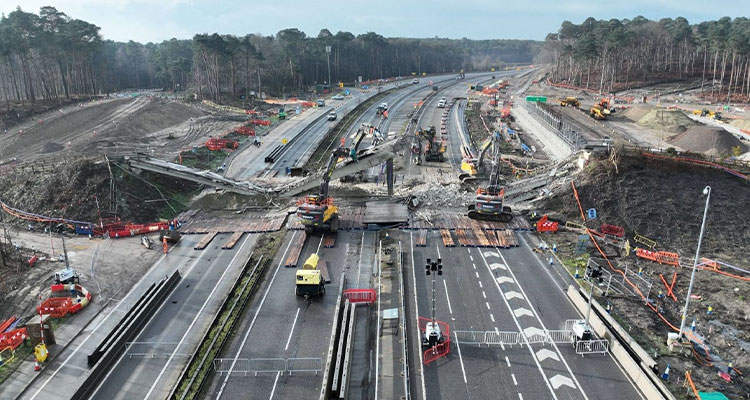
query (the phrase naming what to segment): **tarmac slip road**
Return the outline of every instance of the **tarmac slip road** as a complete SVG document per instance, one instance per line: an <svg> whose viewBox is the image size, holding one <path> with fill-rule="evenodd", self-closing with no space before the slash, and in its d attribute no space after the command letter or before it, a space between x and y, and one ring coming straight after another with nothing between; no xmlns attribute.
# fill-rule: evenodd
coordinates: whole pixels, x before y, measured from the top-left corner
<svg viewBox="0 0 750 400"><path fill-rule="evenodd" d="M545 266L526 245L510 249L444 247L438 232L429 233L426 247L413 247L413 232L403 232L400 239L411 248L405 258L415 267L413 275L407 272L406 291L411 291L408 303L409 345L412 376L412 393L421 393L421 398L497 398L540 399L637 399L642 397L610 356L592 355L582 357L576 354L572 346L548 344L485 346L462 344L454 331L506 332L510 335L522 332L529 337L548 330L562 329L566 319L581 319L560 289L561 277L542 271ZM431 317L432 276L426 276L424 270L425 259L442 257L444 275L436 277L435 318L449 324L451 329L451 350L447 357L441 358L426 366L421 365L424 349L419 343L416 316Z"/></svg>
<svg viewBox="0 0 750 400"><path fill-rule="evenodd" d="M224 250L220 247L228 240L230 234L218 234L205 250L194 250L187 234L167 256L167 261L172 254L194 253L194 259L178 266L183 278L133 342L142 343L123 355L98 387L92 398L107 400L132 399L162 399L166 397L177 380L190 355L208 328L214 316L251 253L257 235L246 235L232 250Z"/></svg>
<svg viewBox="0 0 750 400"><path fill-rule="evenodd" d="M318 398L323 378L322 370L327 354L338 291L342 284L342 272L346 273L346 288L361 286L371 287L370 283L375 253L374 248L375 234L371 232L338 232L335 248L324 248L321 235L308 235L300 254L298 263L299 269L310 255L317 252L321 260L326 262L332 282L326 285L326 293L307 301L295 294L297 268L283 267L295 238L305 233L301 231L291 231L287 235L245 314L241 318L235 335L230 339L221 358L214 361L214 378L207 390L207 399L305 399ZM352 371L363 379L368 371L353 364ZM368 353L360 349L364 362L369 365Z"/></svg>

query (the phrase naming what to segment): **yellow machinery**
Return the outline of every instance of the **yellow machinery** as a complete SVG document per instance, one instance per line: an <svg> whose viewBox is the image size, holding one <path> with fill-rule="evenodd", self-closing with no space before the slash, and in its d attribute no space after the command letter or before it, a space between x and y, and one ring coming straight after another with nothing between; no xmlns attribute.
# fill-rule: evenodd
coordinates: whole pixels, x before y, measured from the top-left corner
<svg viewBox="0 0 750 400"><path fill-rule="evenodd" d="M559 99L558 101L559 105L564 107L568 106L577 107L575 108L580 107L580 103L578 99L576 97L570 96L563 99Z"/></svg>
<svg viewBox="0 0 750 400"><path fill-rule="evenodd" d="M319 257L317 254L312 254L307 259L302 269L296 271L296 295L308 298L319 295L323 295L325 292L325 282L318 267Z"/></svg>
<svg viewBox="0 0 750 400"><path fill-rule="evenodd" d="M590 116L598 120L605 120L607 115L609 115L609 110L600 106L599 104L595 104L590 110Z"/></svg>
<svg viewBox="0 0 750 400"><path fill-rule="evenodd" d="M478 159L472 158L465 158L463 159L460 167L462 172L459 175L459 179L463 182L477 179L478 175L483 173L484 166L483 163L486 152L495 141L499 140L499 135L494 135L486 140L480 149L480 155Z"/></svg>
<svg viewBox="0 0 750 400"><path fill-rule="evenodd" d="M321 181L318 193L306 196L298 202L298 209L297 214L300 218L301 223L305 226L306 232L310 233L315 230L334 232L338 231L338 208L334 205L333 198L329 196L329 185L331 176L336 167L338 159L347 155L347 148L340 147L333 151L327 167L326 172Z"/></svg>

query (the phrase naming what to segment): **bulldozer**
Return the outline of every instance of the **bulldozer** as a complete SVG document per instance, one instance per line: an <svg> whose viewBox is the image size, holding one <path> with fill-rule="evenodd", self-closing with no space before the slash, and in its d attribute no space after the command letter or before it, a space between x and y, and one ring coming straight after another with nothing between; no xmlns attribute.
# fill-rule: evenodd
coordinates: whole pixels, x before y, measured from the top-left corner
<svg viewBox="0 0 750 400"><path fill-rule="evenodd" d="M468 216L470 219L500 222L510 222L513 217L510 207L504 205L504 188L500 188L499 181L500 153L498 145L493 150L493 162L488 185L485 187L479 187L476 194L475 203L468 206Z"/></svg>
<svg viewBox="0 0 750 400"><path fill-rule="evenodd" d="M343 147L340 147L332 152L325 172L321 180L318 193L307 195L298 202L298 207L297 214L307 233L311 233L316 230L328 232L336 232L338 229L338 208L334 205L333 198L329 196L329 185L332 174L336 167L339 158L348 156L349 150Z"/></svg>
<svg viewBox="0 0 750 400"><path fill-rule="evenodd" d="M322 262L319 258L318 254L313 254L308 257L301 270L296 270L296 295L308 299L312 297L325 294L325 281L321 273L319 266Z"/></svg>
<svg viewBox="0 0 750 400"><path fill-rule="evenodd" d="M564 99L558 99L558 102L560 106L564 107L569 106L578 108L579 106L580 108L580 103L578 99L573 96L569 96Z"/></svg>
<svg viewBox="0 0 750 400"><path fill-rule="evenodd" d="M424 160L432 162L441 162L445 161L443 153L447 150L443 143L439 143L436 138L437 133L435 127L432 126L428 129L418 129L415 133L415 137L412 146L413 160L414 164L418 165L421 164L421 156L424 155ZM422 138L427 142L423 152L422 149Z"/></svg>

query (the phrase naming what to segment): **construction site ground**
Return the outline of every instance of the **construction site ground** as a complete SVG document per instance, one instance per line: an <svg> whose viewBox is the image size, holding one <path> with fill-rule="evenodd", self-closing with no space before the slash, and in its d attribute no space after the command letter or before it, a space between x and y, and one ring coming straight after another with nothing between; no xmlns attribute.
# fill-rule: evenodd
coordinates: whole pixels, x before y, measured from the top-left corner
<svg viewBox="0 0 750 400"><path fill-rule="evenodd" d="M742 180L723 171L668 161L646 159L637 155L623 155L616 166L607 160L593 161L578 176L573 176L583 209L593 208L597 209L597 218L586 223L589 228L598 229L601 223L622 226L634 247L633 236L637 233L657 241L656 250L675 252L683 259L683 268L677 268L637 258L634 254L613 259L617 268L637 271L642 268L643 277L653 284L650 297L667 320L678 327L687 290L705 202L701 193L705 185L711 185L711 200L700 256L748 269L745 245L750 237L743 223L748 219L745 205L750 199L750 188ZM744 373L750 369L750 327L747 300L750 295L750 278L744 273L745 281L708 271L697 271L692 294L700 297L691 302L687 326L695 318L698 332L705 337L711 352ZM603 304L612 303L612 313L649 354L654 355L661 373L668 363L675 377L684 377L685 371L690 371L700 391L721 391L731 398L744 398L750 391L747 381L737 374L731 384L719 377L714 366L701 365L689 346L671 353L666 346L667 333L673 331L641 299L631 296L612 295L598 300ZM581 222L581 214L570 185L565 185L542 207L562 221ZM564 259L572 260L578 233L559 233L546 240L556 243ZM666 294L668 290L660 279L661 273L670 285L675 272L677 276L674 292L678 302L668 296L658 297L659 292ZM673 393L681 399L685 392L678 378L668 381ZM598 257L597 249L590 248L588 252ZM714 311L707 315L709 305ZM725 272L737 273L724 267Z"/></svg>

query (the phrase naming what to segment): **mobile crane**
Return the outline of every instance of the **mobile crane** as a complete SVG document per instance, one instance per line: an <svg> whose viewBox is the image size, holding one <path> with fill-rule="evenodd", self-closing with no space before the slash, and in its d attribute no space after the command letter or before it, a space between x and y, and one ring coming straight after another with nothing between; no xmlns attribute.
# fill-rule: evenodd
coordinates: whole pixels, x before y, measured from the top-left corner
<svg viewBox="0 0 750 400"><path fill-rule="evenodd" d="M347 148L340 147L333 151L324 174L321 179L318 193L307 195L298 202L298 207L297 214L305 227L305 231L310 233L316 230L335 232L338 230L338 208L334 205L333 198L329 196L329 185L331 177L337 165L339 158L349 156Z"/></svg>
<svg viewBox="0 0 750 400"><path fill-rule="evenodd" d="M472 219L502 222L510 222L513 218L510 207L504 206L504 189L499 186L499 175L500 155L499 146L493 147L493 162L488 186L478 188L474 204L469 205L468 217Z"/></svg>

